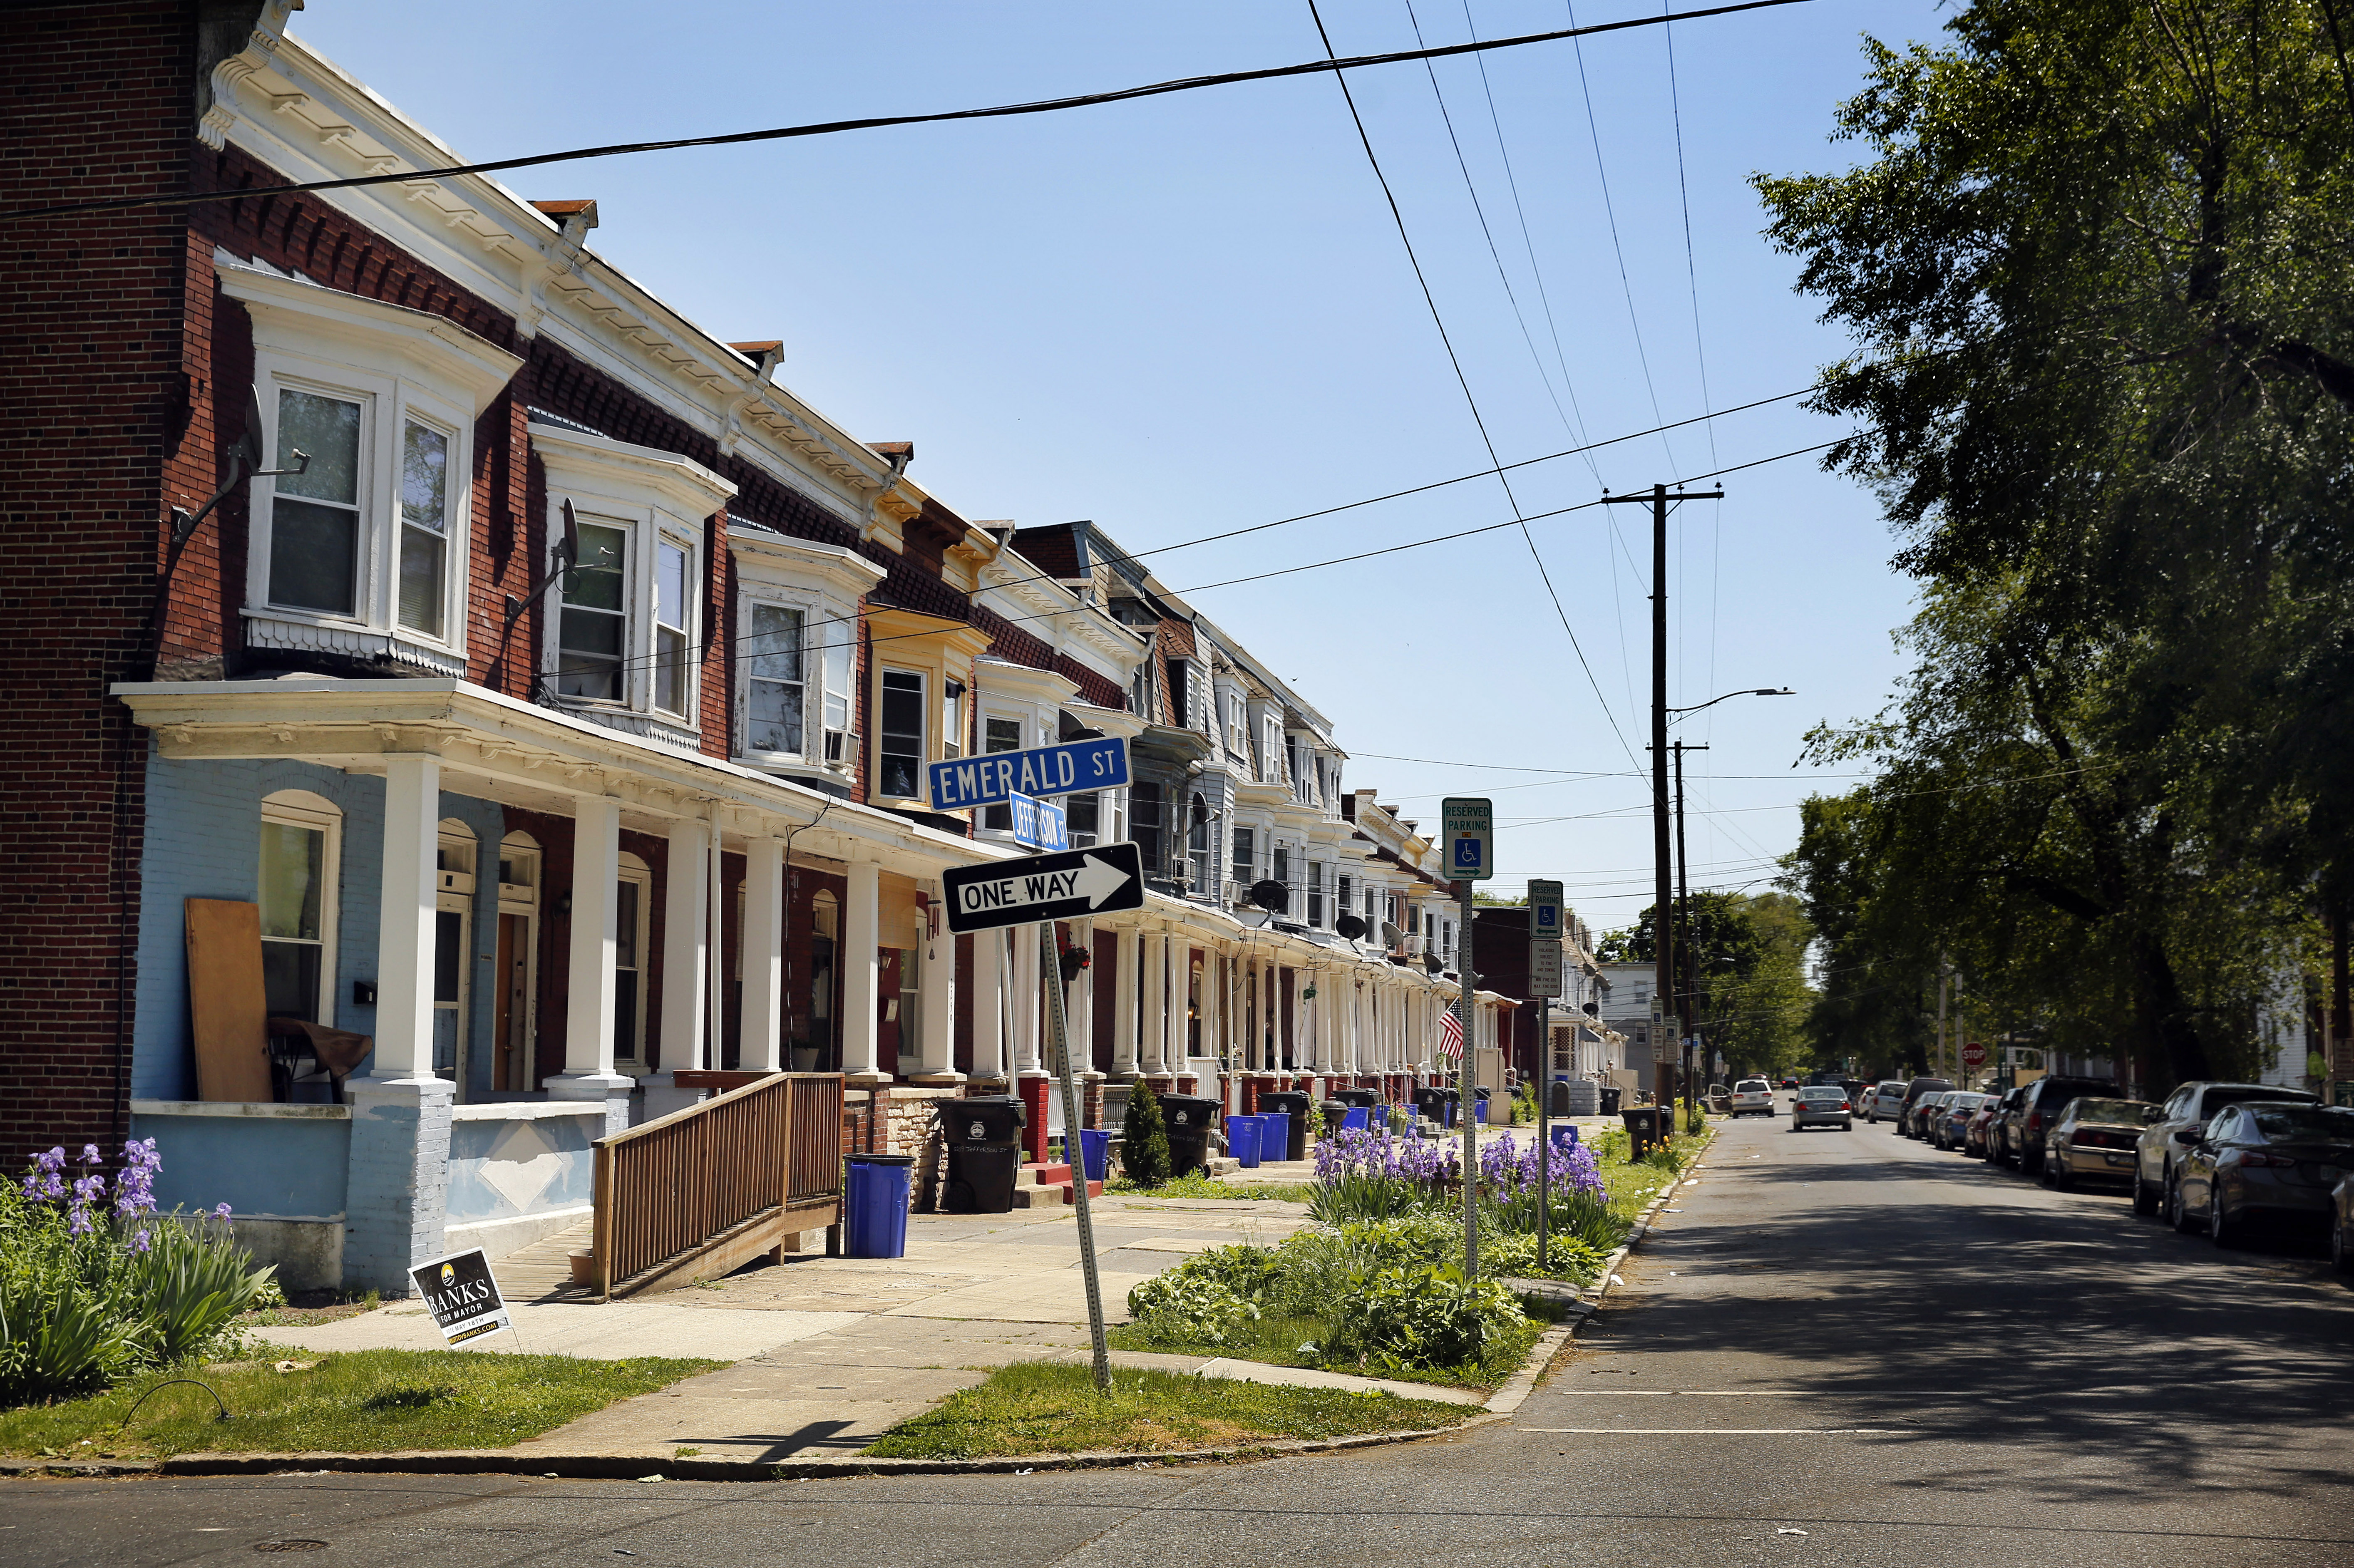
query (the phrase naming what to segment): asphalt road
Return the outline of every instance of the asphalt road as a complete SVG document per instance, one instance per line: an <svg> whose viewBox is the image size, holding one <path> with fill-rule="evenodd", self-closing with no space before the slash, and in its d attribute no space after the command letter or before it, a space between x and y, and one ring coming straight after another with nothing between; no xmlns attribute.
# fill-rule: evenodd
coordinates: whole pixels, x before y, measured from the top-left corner
<svg viewBox="0 0 2354 1568"><path fill-rule="evenodd" d="M2121 1194L2061 1193L1871 1128L1799 1134L1757 1119L1728 1128L1600 1315L1515 1418L1447 1442L1254 1466L1001 1477L729 1485L335 1477L0 1483L0 1563L84 1568L248 1563L259 1540L324 1541L305 1568L620 1564L658 1568L791 1563L837 1568L1041 1564L1619 1563L2241 1565L2354 1564L2354 1451L2349 1451L2349 1293L2317 1255L2288 1249L2233 1255L2131 1216Z"/></svg>

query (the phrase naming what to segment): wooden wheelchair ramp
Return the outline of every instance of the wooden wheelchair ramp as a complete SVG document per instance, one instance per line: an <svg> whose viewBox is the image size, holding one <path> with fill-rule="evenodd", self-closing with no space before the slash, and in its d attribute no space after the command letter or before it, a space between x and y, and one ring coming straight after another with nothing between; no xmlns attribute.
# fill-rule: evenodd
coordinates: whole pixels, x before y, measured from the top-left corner
<svg viewBox="0 0 2354 1568"><path fill-rule="evenodd" d="M709 1100L599 1140L595 1145L594 1226L589 1281L600 1298L673 1288L722 1276L764 1254L779 1254L796 1245L800 1233L841 1224L843 1194L841 1145L843 1081L839 1074L776 1073L722 1093Z"/></svg>

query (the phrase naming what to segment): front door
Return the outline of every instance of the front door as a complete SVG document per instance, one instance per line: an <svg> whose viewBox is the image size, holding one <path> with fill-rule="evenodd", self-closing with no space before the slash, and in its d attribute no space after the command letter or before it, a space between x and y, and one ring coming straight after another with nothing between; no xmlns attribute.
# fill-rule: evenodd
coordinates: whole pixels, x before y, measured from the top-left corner
<svg viewBox="0 0 2354 1568"><path fill-rule="evenodd" d="M906 950L880 947L878 953L877 1006L879 1014L877 1034L878 1071L895 1076L898 1075L898 1061L903 1035L910 1045L916 1043L904 1027L913 1021L906 1016L908 1010L903 1006L902 982L910 967L905 961L913 956Z"/></svg>
<svg viewBox="0 0 2354 1568"><path fill-rule="evenodd" d="M530 1056L530 957L532 950L531 916L502 912L498 918L495 974L500 978L494 1010L493 1090L516 1093L532 1087Z"/></svg>
<svg viewBox="0 0 2354 1568"><path fill-rule="evenodd" d="M433 1062L435 1074L447 1076L457 1086L457 1097L461 1102L472 1098L466 1075L465 1029L470 965L467 961L471 922L467 898L443 894L437 911L434 958Z"/></svg>

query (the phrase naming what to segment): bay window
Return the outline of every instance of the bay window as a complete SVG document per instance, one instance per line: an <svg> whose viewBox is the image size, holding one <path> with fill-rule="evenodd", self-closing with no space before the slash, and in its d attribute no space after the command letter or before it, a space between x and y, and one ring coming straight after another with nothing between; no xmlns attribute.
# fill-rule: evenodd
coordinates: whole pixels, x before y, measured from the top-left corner
<svg viewBox="0 0 2354 1568"><path fill-rule="evenodd" d="M751 752L799 757L803 753L806 689L803 675L804 612L799 609L751 600L747 606L749 635L744 648L748 683L747 749Z"/></svg>
<svg viewBox="0 0 2354 1568"><path fill-rule="evenodd" d="M861 622L859 599L883 578L885 569L842 547L781 536L754 519L730 516L726 540L738 588L735 708L737 718L730 752L751 767L848 784L861 761L853 729L854 679Z"/></svg>
<svg viewBox="0 0 2354 1568"><path fill-rule="evenodd" d="M1312 927L1321 927L1324 923L1323 863L1312 860L1308 863L1307 913L1308 924Z"/></svg>
<svg viewBox="0 0 2354 1568"><path fill-rule="evenodd" d="M657 541L654 577L653 704L661 710L683 716L687 709L689 681L688 652L694 621L690 588L691 548L673 539L665 536Z"/></svg>
<svg viewBox="0 0 2354 1568"><path fill-rule="evenodd" d="M881 696L876 741L876 795L917 800L927 798L923 779L926 753L926 677L922 673L885 669L881 675Z"/></svg>
<svg viewBox="0 0 2354 1568"><path fill-rule="evenodd" d="M308 455L303 472L277 475L271 506L268 599L270 604L348 617L358 614L362 421L366 409L361 402L296 388L281 388L278 395L278 438L274 468L292 469L297 450Z"/></svg>
<svg viewBox="0 0 2354 1568"><path fill-rule="evenodd" d="M578 558L561 582L557 687L559 695L610 702L624 699L624 662L628 646L628 530L620 527L583 523L578 526Z"/></svg>

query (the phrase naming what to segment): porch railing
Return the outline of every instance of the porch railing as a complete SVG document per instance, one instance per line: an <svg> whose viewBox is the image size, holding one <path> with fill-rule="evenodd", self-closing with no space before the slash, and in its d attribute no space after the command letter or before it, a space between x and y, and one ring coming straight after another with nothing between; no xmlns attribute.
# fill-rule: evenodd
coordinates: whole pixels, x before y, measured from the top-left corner
<svg viewBox="0 0 2354 1568"><path fill-rule="evenodd" d="M762 1254L781 1252L800 1232L838 1225L843 1215L840 1136L844 1082L839 1074L778 1073L725 1092L714 1098L599 1140L595 1145L593 1279L601 1297L672 1288L723 1275Z"/></svg>

